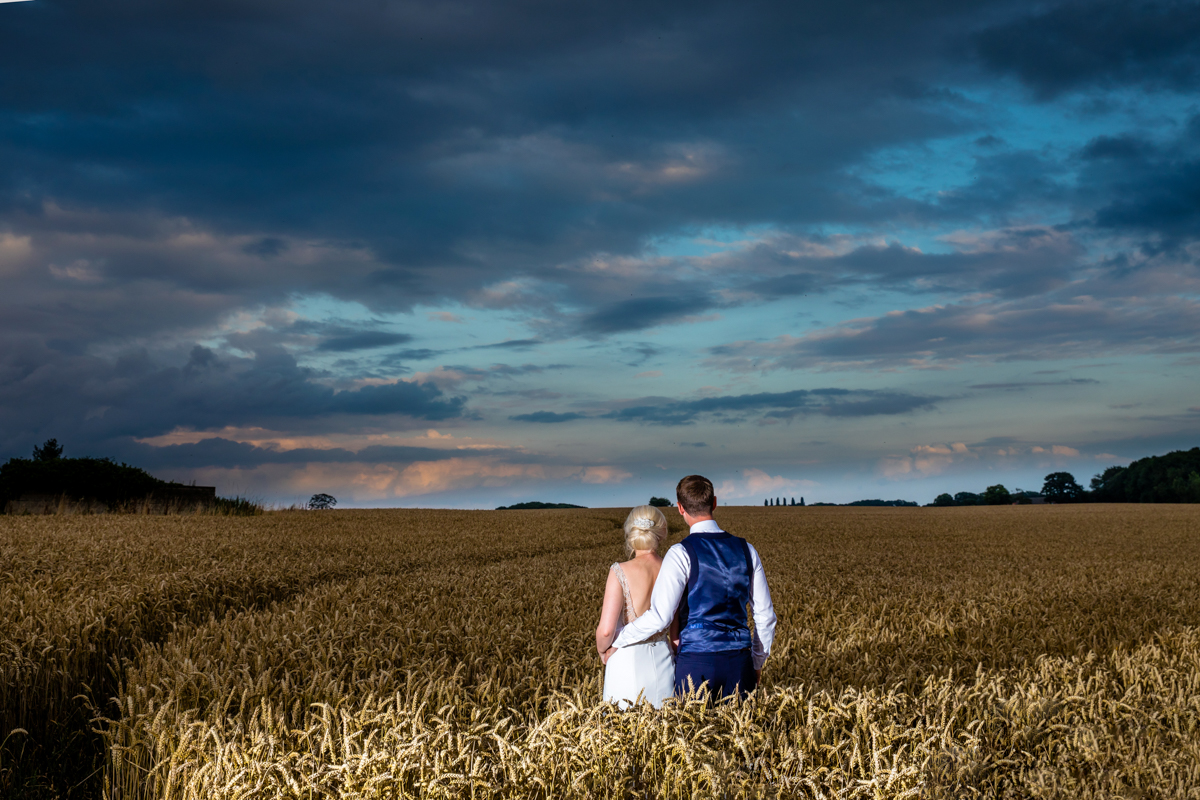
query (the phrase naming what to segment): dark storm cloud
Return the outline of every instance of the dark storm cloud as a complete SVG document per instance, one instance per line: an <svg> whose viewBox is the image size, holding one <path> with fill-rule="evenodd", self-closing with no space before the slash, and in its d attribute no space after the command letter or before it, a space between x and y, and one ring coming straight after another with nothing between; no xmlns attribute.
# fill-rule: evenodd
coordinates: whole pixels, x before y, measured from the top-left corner
<svg viewBox="0 0 1200 800"><path fill-rule="evenodd" d="M1186 353L1200 351L1200 304L1185 298L1162 300L1097 298L1082 296L1049 303L1040 298L1002 302L965 303L896 312L799 337L784 336L768 342L739 342L711 348L711 365L739 371L805 368L818 365L852 368L864 366L926 365L979 359L1010 361L1105 355L1117 353Z"/></svg>
<svg viewBox="0 0 1200 800"><path fill-rule="evenodd" d="M412 340L412 335L379 331L363 331L325 338L318 346L318 350L338 352L345 352L391 346L408 342Z"/></svg>
<svg viewBox="0 0 1200 800"><path fill-rule="evenodd" d="M1101 229L1125 229L1155 236L1164 236L1176 244L1194 240L1200 232L1200 117L1194 116L1176 138L1160 143L1136 135L1104 136L1095 138L1082 149L1080 156L1083 163L1081 178L1083 189L1097 206L1093 219L1094 224Z"/></svg>
<svg viewBox="0 0 1200 800"><path fill-rule="evenodd" d="M671 321L702 313L712 307L712 301L701 295L673 296L643 297L612 303L586 315L581 321L580 328L586 334L605 334L646 329Z"/></svg>
<svg viewBox="0 0 1200 800"><path fill-rule="evenodd" d="M574 412L568 412L562 413L546 411L539 411L530 413L510 416L509 420L537 423L547 423L551 424L567 422L579 419L585 418L586 415Z"/></svg>
<svg viewBox="0 0 1200 800"><path fill-rule="evenodd" d="M894 244L882 247L864 247L833 261L832 267L877 281L886 281L897 287L919 285L922 290L965 291L977 289L1009 296L1024 296L1042 293L1064 283L1078 265L1083 249L1068 237L1046 229L1004 230L998 238L974 243L971 251L951 253L925 253Z"/></svg>
<svg viewBox="0 0 1200 800"><path fill-rule="evenodd" d="M558 267L590 253L635 254L647 236L705 223L870 224L909 217L976 219L1036 193L1053 195L1055 166L1006 151L980 160L978 180L929 207L898 196L846 172L873 152L973 127L969 102L943 86L964 70L962 40L972 34L984 64L1050 84L1057 68L1020 61L1030 52L1117 53L1124 73L1176 68L1187 59L1194 13L1186 6L1108 7L1090 18L1084 5L1028 11L1010 3L963 5L935 0L914 5L798 3L619 5L601 13L588 7L469 2L447 10L416 2L344 9L319 3L149 4L40 3L6 9L0 40L0 67L21 76L0 89L0 210L15 232L35 235L37 258L113 294L134 286L169 319L209 318L236 308L319 292L393 311L448 298L479 302L482 287L523 275L556 285L555 300L578 310L578 323L559 332L601 336L676 322L717 304L704 284L655 304L644 300L662 286L655 277L610 279ZM771 298L819 290L824 283L808 274L767 271L749 292ZM207 253L189 252L159 228L184 225L210 241ZM102 328L152 327L128 314L108 314ZM1076 64L1058 70L1076 83L1097 70ZM124 230L122 241L97 244L91 234ZM95 339L95 330L82 322L75 337ZM536 294L510 297L520 307Z"/></svg>
<svg viewBox="0 0 1200 800"><path fill-rule="evenodd" d="M974 43L983 62L992 70L1015 75L1043 98L1051 98L1063 92L1087 86L1142 83L1182 90L1195 89L1200 77L1200 6L1193 2L1076 2L1060 5L992 27L976 35Z"/></svg>
<svg viewBox="0 0 1200 800"><path fill-rule="evenodd" d="M448 302L511 313L517 338L477 347L520 351L576 335L597 342L748 304L848 288L947 294L946 304L779 342L736 343L712 351L722 365L742 368L1035 356L1105 346L1174 353L1194 348L1195 315L1187 302L1159 301L1179 291L1158 250L1187 251L1199 218L1196 122L1172 142L1137 131L1096 140L1069 159L1011 144L987 130L993 113L971 97L1013 75L1042 99L1092 87L1195 87L1198 30L1195 4L1038 4L936 0L899 4L856 2L546 4L519 2L337 4L256 0L239 3L41 0L0 6L0 142L0 431L0 446L24 453L28 435L73 433L86 443L153 435L181 426L270 425L354 427L370 416L441 421L470 414L455 384L534 373L522 367L441 366L429 379L335 392L328 384L410 372L409 361L439 358L451 349L381 323L310 322L268 313L304 299L351 301L383 313ZM920 199L861 170L879 154L955 137L976 141L966 182ZM883 413L905 408L905 396L884 394L743 409L652 404L639 420L683 425L700 414ZM777 238L723 258L647 257L647 243L710 227L771 228ZM891 234L940 225L995 232L923 254ZM1081 282L1088 236L1135 232L1139 251L1109 253L1101 275ZM870 246L807 248L828 230L861 230ZM1046 203L1069 208L1070 222L1056 228L1028 223ZM633 364L659 357L667 347L639 344L624 354ZM319 375L295 360L333 354L343 357ZM190 348L215 341L252 359ZM1145 301L1119 303L1118 280ZM1075 285L1072 295L1025 302Z"/></svg>
<svg viewBox="0 0 1200 800"><path fill-rule="evenodd" d="M1069 379L1060 381L1022 381L974 384L968 388L979 390L1022 390L1027 388L1051 386L1061 386L1099 384L1100 381L1093 379Z"/></svg>
<svg viewBox="0 0 1200 800"><path fill-rule="evenodd" d="M509 340L483 345L474 346L466 349L500 349L527 350L543 343L542 340L534 338Z"/></svg>
<svg viewBox="0 0 1200 800"><path fill-rule="evenodd" d="M219 429L228 426L290 426L294 429L318 424L325 429L354 429L371 419L439 421L460 417L465 413L465 398L449 396L432 384L401 382L338 392L318 382L315 371L298 366L293 357L283 352L260 352L252 359L221 358L205 348L195 347L183 368L160 365L143 352L131 353L112 362L90 356L62 356L31 346L25 350L7 352L0 360L0 429L5 433L4 449L17 453L25 449L24 439L45 435L90 445L128 437L153 437L181 427L199 430Z"/></svg>
<svg viewBox="0 0 1200 800"><path fill-rule="evenodd" d="M1006 227L1014 220L1029 217L1032 212L1057 208L1076 199L1069 168L1061 159L1025 150L1005 150L995 153L981 153L974 160L972 179L965 185L940 191L937 200L930 208L916 211L926 218L952 220L974 219L990 226Z"/></svg>
<svg viewBox="0 0 1200 800"><path fill-rule="evenodd" d="M114 231L122 214L128 232L92 273L115 289L141 279L159 283L159 306L196 305L190 293L220 292L208 312L317 292L390 310L446 298L473 299L484 285L522 274L561 285L561 297L583 311L582 330L597 335L676 320L682 314L624 315L628 280L605 283L555 268L588 252L634 253L647 235L702 222L791 222L883 220L892 200L842 172L875 148L946 133L962 125L923 89L947 66L946 32L973 24L954 2L905 7L813 4L624 4L604 9L468 2L449 11L414 3L344 9L318 3L146 4L41 3L7 10L0 36L0 69L22 76L0 89L0 208L17 230L39 235L39 257L64 265L96 255L96 244L67 235ZM211 255L195 265L153 229L154 220L212 238Z"/></svg>
<svg viewBox="0 0 1200 800"><path fill-rule="evenodd" d="M702 415L716 422L739 423L756 416L769 419L790 419L798 416L817 414L833 417L851 417L904 414L917 410L930 410L942 398L918 396L899 391L826 389L802 390L708 397L689 401L665 401L622 408L608 413L605 417L619 421L669 426L694 424Z"/></svg>
<svg viewBox="0 0 1200 800"><path fill-rule="evenodd" d="M1041 226L992 230L985 236L961 239L955 252L926 252L897 243L864 245L839 255L805 253L806 248L821 241L783 235L763 241L752 248L715 259L726 282L724 288L740 299L719 304L702 300L696 302L697 309L717 308L754 298L760 301L789 296L825 293L838 288L859 287L921 293L942 292L954 295L982 291L1012 298L1043 294L1067 283L1084 262L1085 250L1071 233ZM663 313L687 314L688 307L666 308Z"/></svg>

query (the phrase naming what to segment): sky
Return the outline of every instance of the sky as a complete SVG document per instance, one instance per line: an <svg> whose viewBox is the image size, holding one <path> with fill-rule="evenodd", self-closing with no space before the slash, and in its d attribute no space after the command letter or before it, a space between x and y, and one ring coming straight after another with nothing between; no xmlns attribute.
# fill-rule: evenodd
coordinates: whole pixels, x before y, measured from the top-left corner
<svg viewBox="0 0 1200 800"><path fill-rule="evenodd" d="M328 492L344 507L492 507L530 500L621 507L672 494L679 477L698 472L714 480L720 504L760 504L769 496L839 503L868 497L930 502L938 493L1040 487L1045 474L1066 469L1084 484L1107 466L1200 443L1200 3L912 2L403 2L35 0L0 7L0 458L21 457L52 436L73 456L113 457L169 478L285 507Z"/></svg>

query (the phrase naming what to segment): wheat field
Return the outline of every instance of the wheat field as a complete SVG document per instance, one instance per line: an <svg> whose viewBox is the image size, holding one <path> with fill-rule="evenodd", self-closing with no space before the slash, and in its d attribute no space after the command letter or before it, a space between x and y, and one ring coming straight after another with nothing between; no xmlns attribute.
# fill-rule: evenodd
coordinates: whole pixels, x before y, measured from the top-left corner
<svg viewBox="0 0 1200 800"><path fill-rule="evenodd" d="M1083 506L960 508L727 508L717 519L762 552L779 617L778 635L759 690L748 699L710 706L695 698L623 713L598 701L603 674L592 640L608 564L621 558L624 509L476 512L408 510L268 513L257 517L0 516L0 794L6 797L209 798L603 797L1048 798L1200 797L1200 506ZM676 515L671 543L683 532Z"/></svg>

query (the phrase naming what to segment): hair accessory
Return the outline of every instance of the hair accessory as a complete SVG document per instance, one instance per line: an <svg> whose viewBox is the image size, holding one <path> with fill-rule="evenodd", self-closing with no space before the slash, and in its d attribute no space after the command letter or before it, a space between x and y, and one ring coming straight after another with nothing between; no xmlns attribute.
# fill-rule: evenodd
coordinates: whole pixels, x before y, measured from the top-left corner
<svg viewBox="0 0 1200 800"><path fill-rule="evenodd" d="M632 525L633 528L650 530L657 527L657 523L651 519L643 518L633 520Z"/></svg>

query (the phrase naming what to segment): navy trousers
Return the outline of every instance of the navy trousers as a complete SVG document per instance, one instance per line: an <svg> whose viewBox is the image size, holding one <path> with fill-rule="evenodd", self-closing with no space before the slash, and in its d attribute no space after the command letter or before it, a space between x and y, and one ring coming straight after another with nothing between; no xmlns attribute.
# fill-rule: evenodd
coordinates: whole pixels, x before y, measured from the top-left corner
<svg viewBox="0 0 1200 800"><path fill-rule="evenodd" d="M706 653L678 653L676 657L675 678L675 693L680 696L689 690L689 677L694 687L699 688L702 682L707 681L710 695L717 699L739 691L743 697L757 686L757 680L750 649Z"/></svg>

